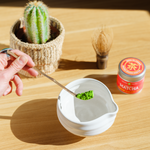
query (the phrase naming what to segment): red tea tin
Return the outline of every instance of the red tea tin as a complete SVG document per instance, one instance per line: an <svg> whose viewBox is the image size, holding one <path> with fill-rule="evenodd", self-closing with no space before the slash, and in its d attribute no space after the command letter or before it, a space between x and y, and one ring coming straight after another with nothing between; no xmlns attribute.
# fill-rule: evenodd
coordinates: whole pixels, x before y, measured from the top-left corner
<svg viewBox="0 0 150 150"><path fill-rule="evenodd" d="M146 69L145 64L140 60L136 58L130 57L123 59L119 64L119 69L117 77L117 85L120 91L122 91L124 93L129 94L133 94L137 93L141 91L143 87L144 80Z"/></svg>

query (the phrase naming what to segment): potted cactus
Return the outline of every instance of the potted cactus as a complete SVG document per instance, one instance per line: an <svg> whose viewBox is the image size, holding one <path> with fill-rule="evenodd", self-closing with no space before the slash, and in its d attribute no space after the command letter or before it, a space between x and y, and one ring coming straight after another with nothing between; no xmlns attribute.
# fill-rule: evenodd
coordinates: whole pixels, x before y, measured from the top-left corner
<svg viewBox="0 0 150 150"><path fill-rule="evenodd" d="M61 22L57 19L53 17L49 16L47 7L43 2L39 1L30 1L25 8L24 13L24 17L19 19L15 23L11 28L10 35L10 48L17 49L27 54L32 58L35 63L36 67L47 74L50 74L55 71L58 67L58 62L62 53L62 47L64 39L65 33L64 27L63 26ZM30 76L27 72L21 71L20 73L26 76L30 77Z"/></svg>

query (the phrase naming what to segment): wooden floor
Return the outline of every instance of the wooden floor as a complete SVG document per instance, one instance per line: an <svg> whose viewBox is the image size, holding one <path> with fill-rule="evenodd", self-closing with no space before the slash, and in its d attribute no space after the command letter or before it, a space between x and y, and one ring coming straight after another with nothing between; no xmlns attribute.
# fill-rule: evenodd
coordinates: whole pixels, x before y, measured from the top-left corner
<svg viewBox="0 0 150 150"><path fill-rule="evenodd" d="M99 135L91 137L81 138L70 133L62 127L57 117L56 110L57 97L62 89L44 77L36 78L27 78L22 76L24 87L23 95L19 98L15 93L15 88L10 95L0 98L0 150L19 150L26 149L33 150L37 149L60 150L150 150L150 74L150 27L149 0L135 1L137 0L96 0L91 1L67 0L62 1L60 0L43 0L49 7L49 11L50 15L60 20L64 25L66 32L62 52L59 68L50 75L65 86L72 81L81 78L94 78L104 83L110 90L115 101L120 109L113 125L110 129ZM116 80L119 62L126 57L135 57L140 59L146 64L146 71L144 87L141 93L133 95L126 95L119 92L116 85ZM16 20L23 16L24 7L28 1L22 0L23 1L15 0L16 1L6 0L0 3L0 49L9 47L10 29ZM114 33L114 39L112 47L109 54L108 67L103 70L97 69L96 60L96 55L91 42L91 37L94 30L101 25L105 25L112 28Z"/></svg>

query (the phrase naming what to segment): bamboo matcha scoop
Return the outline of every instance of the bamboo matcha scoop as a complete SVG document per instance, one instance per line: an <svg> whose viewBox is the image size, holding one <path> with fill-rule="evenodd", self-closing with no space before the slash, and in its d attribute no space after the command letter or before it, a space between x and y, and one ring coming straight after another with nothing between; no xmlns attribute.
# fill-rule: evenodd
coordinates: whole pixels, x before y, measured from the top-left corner
<svg viewBox="0 0 150 150"><path fill-rule="evenodd" d="M88 100L94 97L94 92L91 90L84 93L82 93L76 94L68 89L53 78L47 75L46 74L35 67L32 68L34 69L39 72L39 73L43 75L54 82L62 88L71 94L75 97L76 97L82 100ZM7 50L7 52L6 53L16 58L18 58L18 56L10 51L11 50Z"/></svg>

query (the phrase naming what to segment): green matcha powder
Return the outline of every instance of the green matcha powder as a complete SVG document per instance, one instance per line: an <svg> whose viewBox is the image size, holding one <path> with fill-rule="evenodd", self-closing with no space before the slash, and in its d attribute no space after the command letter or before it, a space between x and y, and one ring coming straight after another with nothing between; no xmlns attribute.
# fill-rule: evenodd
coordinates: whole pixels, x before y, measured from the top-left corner
<svg viewBox="0 0 150 150"><path fill-rule="evenodd" d="M94 93L91 89L90 91L88 91L84 93L80 93L76 95L76 97L82 100L88 100L94 97Z"/></svg>

